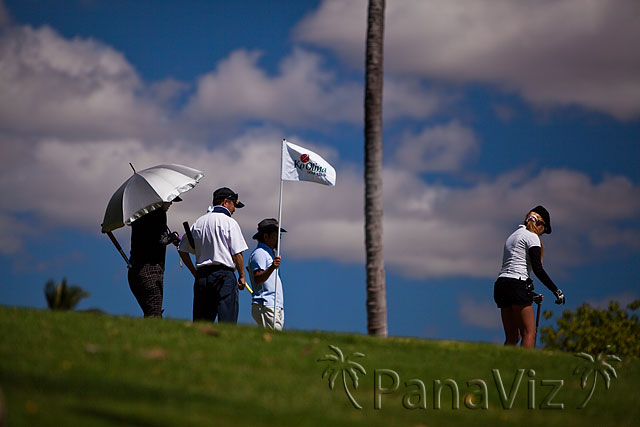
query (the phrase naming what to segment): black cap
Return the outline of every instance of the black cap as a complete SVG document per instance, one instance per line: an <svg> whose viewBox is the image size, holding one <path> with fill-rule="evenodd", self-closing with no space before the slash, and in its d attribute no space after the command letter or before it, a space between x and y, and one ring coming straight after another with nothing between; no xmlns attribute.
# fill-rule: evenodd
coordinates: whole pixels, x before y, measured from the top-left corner
<svg viewBox="0 0 640 427"><path fill-rule="evenodd" d="M543 206L539 205L532 209L531 208L531 212L534 212L540 215L545 224L545 229L544 233L549 234L551 234L552 230L550 221L550 217L549 213Z"/></svg>
<svg viewBox="0 0 640 427"><path fill-rule="evenodd" d="M278 221L273 218L269 218L261 221L260 222L257 227L258 231L252 238L257 240L261 234L266 232L277 231L278 227ZM287 232L285 229L281 228L280 231L283 232Z"/></svg>
<svg viewBox="0 0 640 427"><path fill-rule="evenodd" d="M216 205L227 199L234 201L235 207L238 208L243 208L245 205L238 200L238 194L234 192L228 187L223 187L214 191L213 196L213 204Z"/></svg>

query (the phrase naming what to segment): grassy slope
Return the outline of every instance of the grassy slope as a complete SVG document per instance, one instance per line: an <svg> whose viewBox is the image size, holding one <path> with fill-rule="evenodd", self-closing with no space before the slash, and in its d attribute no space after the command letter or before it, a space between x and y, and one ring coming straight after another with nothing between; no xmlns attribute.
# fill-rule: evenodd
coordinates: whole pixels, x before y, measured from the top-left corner
<svg viewBox="0 0 640 427"><path fill-rule="evenodd" d="M249 326L209 325L167 320L147 320L80 313L63 313L0 307L0 379L9 425L125 425L148 426L193 425L393 425L508 424L585 426L590 425L633 425L640 414L640 399L636 387L640 382L640 360L632 359L616 365L618 376L607 391L600 376L593 398L584 410L575 409L587 394L572 372L582 361L570 354L542 351L529 351L486 344L394 338L380 339L365 336L316 332L297 332L271 333ZM348 386L364 409L356 411L348 401L339 376L333 391L321 375L327 363L316 360L331 352L328 345L340 347L346 356L359 351L367 356L354 359L367 369L356 390L350 381ZM536 406L551 388L540 386L541 380L564 379L564 386L554 401L566 404L563 410L527 409L529 380L535 381ZM397 370L402 383L396 393L382 396L382 409L374 410L374 370L383 368ZM508 393L517 368L527 369L512 409L503 410L491 370L499 368ZM467 380L483 379L489 388L489 410L471 410L464 406L464 394L479 388L467 386ZM433 408L433 380L455 379L461 394L460 410L451 410L451 394L446 388L442 395L443 407L439 411ZM408 410L403 407L403 395L417 388L404 386L404 381L418 378L426 384L427 409ZM383 386L387 386L392 379L384 377ZM528 376L530 368L536 371L534 376Z"/></svg>

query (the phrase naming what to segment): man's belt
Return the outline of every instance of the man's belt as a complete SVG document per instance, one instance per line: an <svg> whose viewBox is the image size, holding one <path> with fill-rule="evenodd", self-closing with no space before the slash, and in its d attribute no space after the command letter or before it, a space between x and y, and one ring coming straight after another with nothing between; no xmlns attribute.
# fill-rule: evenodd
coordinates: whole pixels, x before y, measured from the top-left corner
<svg viewBox="0 0 640 427"><path fill-rule="evenodd" d="M197 277L205 277L215 272L223 270L226 271L234 272L236 268L228 267L222 264L211 264L213 265L208 265L197 267Z"/></svg>

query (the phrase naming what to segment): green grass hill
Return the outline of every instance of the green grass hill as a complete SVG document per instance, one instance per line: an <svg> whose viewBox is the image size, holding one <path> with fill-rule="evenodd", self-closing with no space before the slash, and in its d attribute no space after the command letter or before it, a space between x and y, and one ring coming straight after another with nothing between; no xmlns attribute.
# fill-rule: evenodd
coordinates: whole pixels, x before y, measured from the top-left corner
<svg viewBox="0 0 640 427"><path fill-rule="evenodd" d="M75 312L56 312L0 306L0 391L4 426L208 426L212 425L235 426L391 426L490 425L591 426L636 425L640 416L640 359L626 359L610 364L617 377L610 376L609 389L605 378L613 372L600 363L592 363L567 353L511 348L490 344L399 338L382 339L352 334L292 331L275 333L247 325L221 325L162 319L144 319ZM593 394L583 409L576 408L585 401L593 388ZM579 374L585 374L584 389Z"/></svg>

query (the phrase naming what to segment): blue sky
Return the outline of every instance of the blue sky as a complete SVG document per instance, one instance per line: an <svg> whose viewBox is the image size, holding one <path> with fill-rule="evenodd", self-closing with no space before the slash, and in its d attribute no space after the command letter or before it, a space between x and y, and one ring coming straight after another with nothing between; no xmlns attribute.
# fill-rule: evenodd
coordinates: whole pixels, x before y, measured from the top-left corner
<svg viewBox="0 0 640 427"><path fill-rule="evenodd" d="M289 231L282 243L287 328L366 332L363 215L363 77L366 1L347 0L317 1L64 1L0 0L0 184L5 197L0 213L1 304L45 308L43 289L46 280L66 278L92 293L78 308L101 308L109 313L142 316L129 290L124 263L99 228L110 195L130 176L129 161L139 169L163 163L180 163L205 171L205 179L168 212L172 229L203 214L216 187L230 186L248 206L235 214L249 244L258 220L277 216L279 144L283 137L317 152L336 167L337 187L285 182L283 224ZM550 210L554 232L544 236L546 269L566 295L570 310L585 302L601 306L613 298L625 303L639 297L640 204L640 55L634 47L640 38L637 22L640 6L634 0L531 2L425 0L388 2L385 45L384 152L385 250L389 331L391 335L502 342L499 314L492 300L492 285L500 265L503 242L531 207L541 204ZM190 276L170 247L165 280L165 315L177 318L191 317L192 289ZM249 295L241 293L240 322L251 323ZM128 251L130 230L125 227L115 234ZM545 288L545 308L562 313Z"/></svg>

